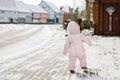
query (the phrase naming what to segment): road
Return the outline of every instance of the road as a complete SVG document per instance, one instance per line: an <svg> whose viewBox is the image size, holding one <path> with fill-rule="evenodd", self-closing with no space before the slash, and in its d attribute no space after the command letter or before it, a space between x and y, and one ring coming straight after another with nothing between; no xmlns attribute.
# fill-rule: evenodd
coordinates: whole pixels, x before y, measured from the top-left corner
<svg viewBox="0 0 120 80"><path fill-rule="evenodd" d="M67 56L63 56L63 49L66 37L63 35L65 35L65 31L60 27L63 25L5 25L7 26L2 25L1 29L0 38L1 36L0 47L0 53L1 57L0 64L0 80L120 80L119 73L120 75L120 56L119 52L120 52L119 48L120 46L118 43L120 42L120 38L118 37L113 37L93 36L86 36L91 40L93 44L91 48L86 45L86 50L88 67L94 69L96 68L99 69L98 74L98 76L92 76L92 77L88 75L86 77L82 76L82 77L78 74L71 75L69 72L68 63L68 58ZM76 70L78 73L80 72L78 63L76 63ZM11 28L7 29L5 29L9 27Z"/></svg>

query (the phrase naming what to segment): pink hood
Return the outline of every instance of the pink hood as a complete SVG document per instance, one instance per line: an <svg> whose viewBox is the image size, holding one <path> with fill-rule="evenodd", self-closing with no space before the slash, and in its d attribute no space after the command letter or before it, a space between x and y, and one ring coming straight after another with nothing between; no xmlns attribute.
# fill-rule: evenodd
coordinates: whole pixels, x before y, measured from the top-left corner
<svg viewBox="0 0 120 80"><path fill-rule="evenodd" d="M80 33L80 28L78 24L74 21L73 21L69 22L69 23L67 27L67 32L69 32L71 34L76 34Z"/></svg>

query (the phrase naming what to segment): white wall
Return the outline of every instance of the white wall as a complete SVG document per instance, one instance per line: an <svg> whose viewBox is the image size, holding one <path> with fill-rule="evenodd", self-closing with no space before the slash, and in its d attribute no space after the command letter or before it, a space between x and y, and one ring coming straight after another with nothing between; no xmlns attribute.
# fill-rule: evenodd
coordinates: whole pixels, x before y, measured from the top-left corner
<svg viewBox="0 0 120 80"><path fill-rule="evenodd" d="M32 22L32 13L20 12L18 12L18 20L20 18L24 18L26 23L31 22Z"/></svg>
<svg viewBox="0 0 120 80"><path fill-rule="evenodd" d="M13 21L16 21L17 17L17 12L13 11L8 11L0 10L0 22L10 22L10 18L13 18Z"/></svg>
<svg viewBox="0 0 120 80"><path fill-rule="evenodd" d="M40 18L40 13L33 13L33 18Z"/></svg>
<svg viewBox="0 0 120 80"><path fill-rule="evenodd" d="M0 10L0 22L10 22L10 18L14 19L13 20L13 22L19 22L17 21L20 17L25 18L25 21L28 22L32 22L32 13L19 12L13 11L8 11Z"/></svg>
<svg viewBox="0 0 120 80"><path fill-rule="evenodd" d="M18 12L18 17L26 18L26 16L32 16L32 13L20 12Z"/></svg>
<svg viewBox="0 0 120 80"><path fill-rule="evenodd" d="M33 19L33 23L40 23L40 20L38 19Z"/></svg>

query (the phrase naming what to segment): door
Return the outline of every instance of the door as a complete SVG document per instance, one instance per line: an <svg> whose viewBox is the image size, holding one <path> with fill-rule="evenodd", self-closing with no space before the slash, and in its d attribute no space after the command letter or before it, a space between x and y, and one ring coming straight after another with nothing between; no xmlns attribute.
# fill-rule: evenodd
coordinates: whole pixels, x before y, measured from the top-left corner
<svg viewBox="0 0 120 80"><path fill-rule="evenodd" d="M120 15L119 11L119 7L118 3L105 3L104 5L103 18L103 34L106 35L119 35L119 26L120 28L119 23L119 13Z"/></svg>
<svg viewBox="0 0 120 80"><path fill-rule="evenodd" d="M13 24L13 18L9 18L11 24L12 22Z"/></svg>

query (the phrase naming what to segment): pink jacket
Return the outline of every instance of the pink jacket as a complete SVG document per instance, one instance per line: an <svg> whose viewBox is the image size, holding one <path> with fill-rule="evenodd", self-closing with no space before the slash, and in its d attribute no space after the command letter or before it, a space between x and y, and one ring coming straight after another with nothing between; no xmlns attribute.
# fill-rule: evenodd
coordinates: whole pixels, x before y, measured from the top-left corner
<svg viewBox="0 0 120 80"><path fill-rule="evenodd" d="M85 52L84 43L84 42L88 44L90 47L92 45L91 41L85 37L81 32L80 34L80 28L78 24L76 22L72 21L68 24L67 31L71 34L67 37L66 42L64 48L64 55L68 54L66 53L75 54L80 54Z"/></svg>

